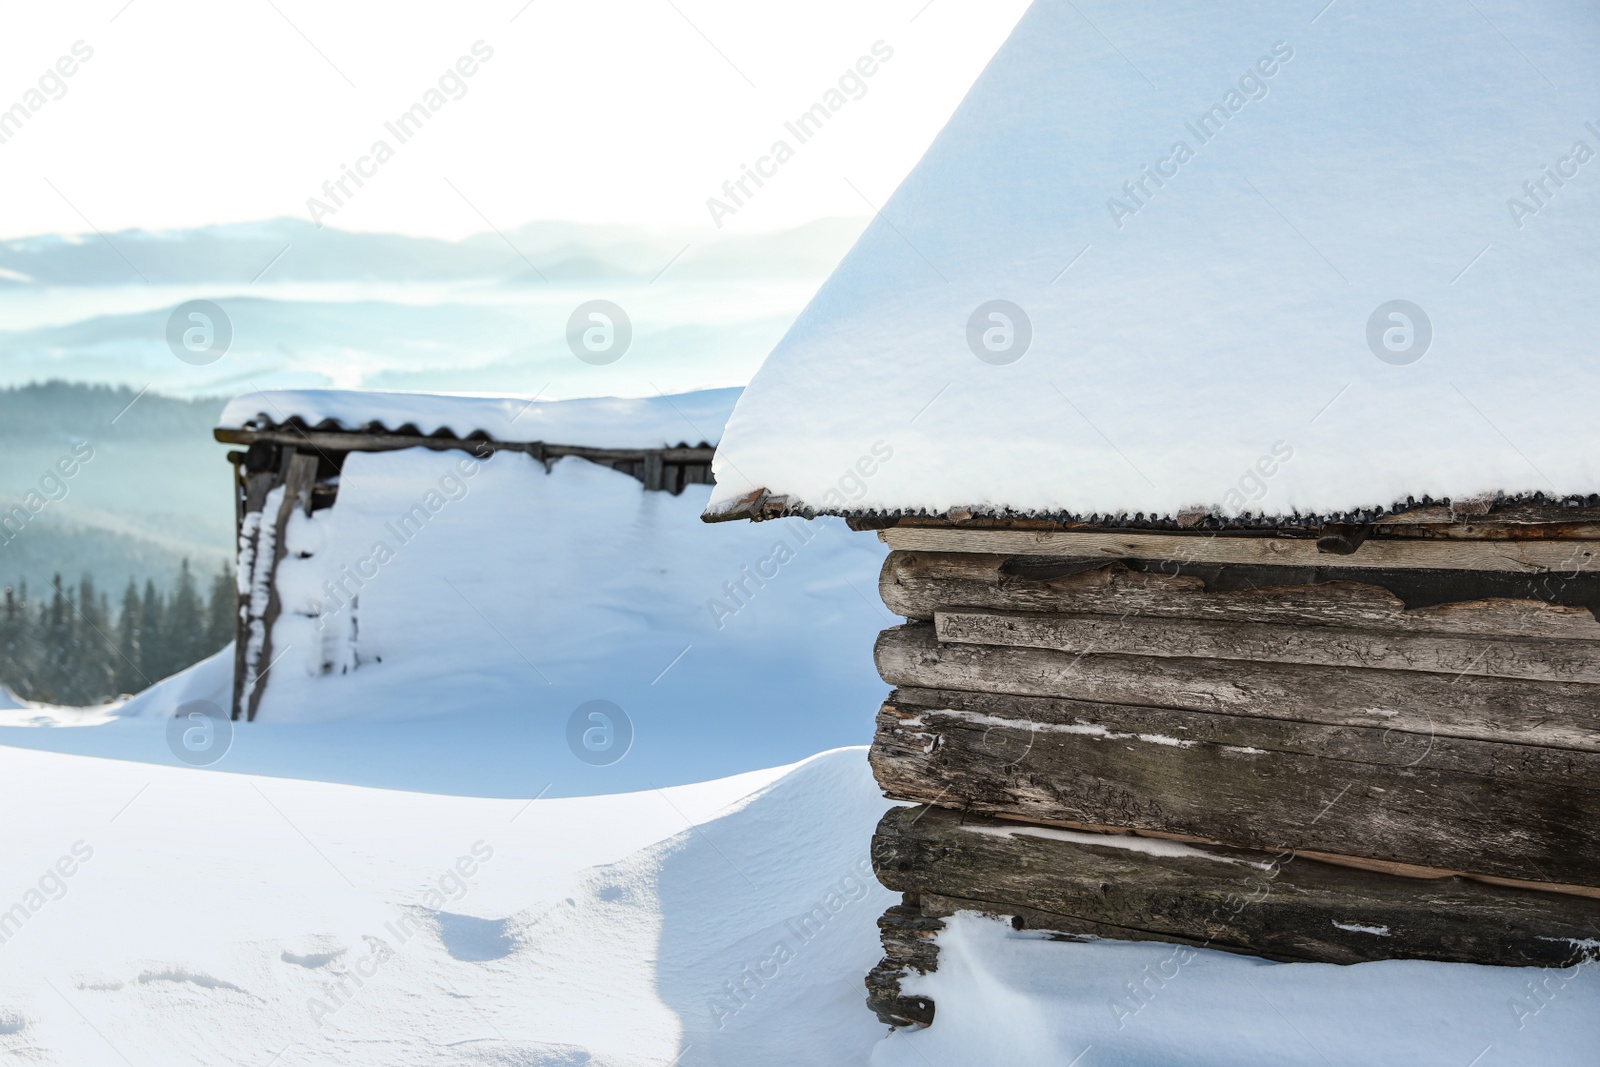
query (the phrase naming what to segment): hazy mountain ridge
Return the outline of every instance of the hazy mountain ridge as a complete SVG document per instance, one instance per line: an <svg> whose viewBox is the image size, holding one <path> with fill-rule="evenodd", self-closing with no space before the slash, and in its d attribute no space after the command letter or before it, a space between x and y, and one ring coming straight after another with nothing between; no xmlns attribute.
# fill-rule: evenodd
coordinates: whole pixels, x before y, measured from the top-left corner
<svg viewBox="0 0 1600 1067"><path fill-rule="evenodd" d="M259 389L321 387L529 393L550 397L637 396L743 384L864 227L864 218L823 219L788 231L748 234L542 221L455 241L318 228L304 220L280 218L192 229L39 236L0 241L0 506L15 507L76 442L92 444L95 457L17 534L0 545L0 582L42 587L57 570L70 582L88 570L103 584L148 576L168 585L185 555L204 571L232 552L231 471L210 433L226 397ZM574 311L595 298L616 302L632 320L632 344L616 364L598 367L574 358L565 330ZM218 303L229 320L232 344L218 361L201 367L176 358L165 337L174 308L197 297Z"/></svg>
<svg viewBox="0 0 1600 1067"><path fill-rule="evenodd" d="M9 515L33 493L48 501L22 523L15 516L0 537L0 587L26 582L35 595L47 588L54 573L73 584L87 572L104 588L119 591L129 577L170 587L185 557L199 573L209 574L231 555L233 517L226 450L211 435L224 402L222 398L187 400L124 388L54 381L0 390L0 507ZM71 455L74 474L61 478L58 463Z"/></svg>
<svg viewBox="0 0 1600 1067"><path fill-rule="evenodd" d="M172 231L129 230L105 235L47 235L0 242L0 287L253 282L259 277L277 281L447 282L490 281L524 285L563 279L650 279L670 266L680 279L742 277L787 278L825 275L855 240L866 220L855 218L825 218L794 229L760 234L726 234L696 230L654 230L643 227L536 221L499 234L476 234L458 241L322 228L296 218L277 219Z"/></svg>
<svg viewBox="0 0 1600 1067"><path fill-rule="evenodd" d="M57 379L15 387L0 387L0 439L37 440L50 435L61 441L108 435L122 440L175 438L191 440L201 433L208 439L227 397L183 399L150 392L140 396L135 390L125 387L69 382Z"/></svg>

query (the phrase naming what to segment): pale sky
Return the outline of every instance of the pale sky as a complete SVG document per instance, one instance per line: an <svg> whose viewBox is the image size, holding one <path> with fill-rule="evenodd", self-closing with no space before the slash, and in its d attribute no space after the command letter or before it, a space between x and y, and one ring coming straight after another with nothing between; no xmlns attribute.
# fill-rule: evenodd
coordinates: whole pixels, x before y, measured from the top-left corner
<svg viewBox="0 0 1600 1067"><path fill-rule="evenodd" d="M91 3L10 5L0 43L0 113L20 103L29 113L18 129L0 125L0 237L132 228L167 229L280 216L310 217L306 200L315 195L338 209L323 221L340 228L454 237L541 219L711 227L706 201L783 138L795 151L753 194L724 224L730 230L769 230L829 215L868 215L910 170L1028 4L1023 0L508 0L442 3L331 3L308 0L97 0ZM827 95L876 45L893 58L867 61L821 133L802 145L784 126ZM381 138L394 158L364 163L365 184L334 206L321 187L366 156ZM440 85L447 82L422 130L404 144L386 126ZM450 74L479 41L492 57L462 64L471 77Z"/></svg>

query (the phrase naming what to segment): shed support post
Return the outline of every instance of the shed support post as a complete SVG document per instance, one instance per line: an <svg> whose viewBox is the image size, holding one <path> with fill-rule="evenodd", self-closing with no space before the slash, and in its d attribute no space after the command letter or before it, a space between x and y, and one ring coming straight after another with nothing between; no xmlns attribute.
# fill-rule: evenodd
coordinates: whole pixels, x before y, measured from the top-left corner
<svg viewBox="0 0 1600 1067"><path fill-rule="evenodd" d="M254 720L275 654L272 645L272 627L282 610L275 579L278 564L286 554L285 535L290 517L296 509L309 515L318 457L285 447L276 466L248 473L239 541L239 600L232 718ZM268 508L268 497L280 487L283 491L275 509Z"/></svg>

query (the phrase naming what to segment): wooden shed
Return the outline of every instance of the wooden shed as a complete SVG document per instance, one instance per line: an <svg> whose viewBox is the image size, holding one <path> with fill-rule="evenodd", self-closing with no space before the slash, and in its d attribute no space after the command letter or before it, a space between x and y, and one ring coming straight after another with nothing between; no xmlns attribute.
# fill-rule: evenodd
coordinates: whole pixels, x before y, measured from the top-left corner
<svg viewBox="0 0 1600 1067"><path fill-rule="evenodd" d="M1123 8L1093 32L1066 0L1037 0L926 155L745 391L724 437L708 521L836 514L887 542L881 599L904 623L882 631L874 658L889 692L877 715L870 763L890 801L870 847L879 880L905 897L881 919L885 958L867 980L870 1006L889 1024L928 1024L937 1008L906 976L936 970L942 920L974 910L1056 938L1154 940L1287 960L1345 963L1398 958L1554 967L1600 957L1600 442L1595 338L1600 336L1600 183L1563 190L1558 223L1536 229L1505 206L1506 180L1536 140L1599 145L1465 19L1335 8L1308 25L1218 2ZM1595 27L1554 12L1537 17L1555 62L1577 73ZM1473 155L1462 155L1462 92L1506 105L1472 128ZM1384 57L1393 34L1424 33L1434 45L1399 68Z"/></svg>
<svg viewBox="0 0 1600 1067"><path fill-rule="evenodd" d="M274 662L273 632L282 610L276 577L287 551L286 531L292 516L332 507L338 496L341 472L350 453L420 449L463 452L481 461L499 452L523 453L546 466L569 456L611 468L638 479L645 490L680 494L687 485L710 484L714 443L703 438L693 443L673 436L700 427L714 440L737 389L642 400L603 398L539 403L533 398L313 390L257 391L230 402L215 433L217 441L243 447L227 454L234 467L239 585L232 718L254 720Z"/></svg>

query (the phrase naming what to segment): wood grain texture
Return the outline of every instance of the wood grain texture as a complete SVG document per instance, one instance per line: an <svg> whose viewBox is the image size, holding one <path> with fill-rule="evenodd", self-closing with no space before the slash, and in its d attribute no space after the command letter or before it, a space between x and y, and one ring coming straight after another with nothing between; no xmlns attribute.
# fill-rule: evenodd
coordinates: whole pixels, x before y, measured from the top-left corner
<svg viewBox="0 0 1600 1067"><path fill-rule="evenodd" d="M1201 577L1134 571L1118 563L1055 577L1021 577L1005 570L1009 556L995 554L911 552L895 551L887 555L880 575L879 592L890 611L910 619L931 619L937 611L965 608L1025 612L1052 612L1303 625L1376 630L1392 633L1435 633L1600 641L1600 624L1588 609L1543 603L1535 599L1497 598L1408 610L1399 597L1376 585L1341 581L1307 585L1293 584L1230 592L1208 592Z"/></svg>
<svg viewBox="0 0 1600 1067"><path fill-rule="evenodd" d="M901 689L881 708L869 758L878 782L888 797L1037 822L1117 827L1255 848L1315 851L1530 882L1600 887L1600 851L1593 847L1594 828L1600 825L1600 753L1403 734L1376 728L1334 727L1203 713L1069 701Z"/></svg>
<svg viewBox="0 0 1600 1067"><path fill-rule="evenodd" d="M1407 522L1397 516L1394 522L1379 521L1376 525L1384 537L1465 540L1517 540L1540 539L1576 540L1600 540L1600 524L1592 522L1488 523L1430 523L1419 520Z"/></svg>
<svg viewBox="0 0 1600 1067"><path fill-rule="evenodd" d="M883 884L894 890L975 903L978 910L1025 915L1026 925L1071 935L1178 941L1281 959L1344 963L1401 958L1514 965L1565 966L1580 958L1579 944L1600 932L1600 901L1482 884L1464 879L1420 880L1394 877L1260 851L1167 843L1020 826L937 808L901 807L886 812L873 838L873 863Z"/></svg>
<svg viewBox="0 0 1600 1067"><path fill-rule="evenodd" d="M1125 558L1297 566L1337 565L1344 568L1395 568L1504 571L1526 573L1600 571L1600 546L1589 540L1506 540L1488 541L1396 539L1368 539L1354 554L1331 557L1318 551L1314 539L1232 535L1142 533L1113 531L1043 531L894 527L882 533L891 549L901 550L1116 559Z"/></svg>
<svg viewBox="0 0 1600 1067"><path fill-rule="evenodd" d="M1539 536L1540 531L1576 524L1600 524L1600 507L1572 500L1541 504L1530 501L1494 500L1480 498L1443 504L1419 505L1371 519L1369 524L1385 528L1400 525L1428 525L1456 529L1463 536L1494 536L1493 531L1507 528L1520 536ZM1186 531L1250 533L1271 527L1259 520L1223 520L1203 510L1183 510L1172 518L1132 522L1090 521L1086 519L973 513L971 508L954 508L941 515L889 515L865 512L851 518L863 528L882 529L894 527L911 528L1047 530L1124 530L1140 532ZM1294 515L1275 517L1279 529L1315 530L1328 523L1361 521L1355 517Z"/></svg>
<svg viewBox="0 0 1600 1067"><path fill-rule="evenodd" d="M881 678L890 685L1048 697L1402 731L1406 733L1600 751L1600 689L1590 685L1352 668L1102 654L1075 655L1056 651L938 643L931 624L914 623L881 632L874 655Z"/></svg>
<svg viewBox="0 0 1600 1067"><path fill-rule="evenodd" d="M281 485L283 492L277 511L272 515L263 512L262 523L273 522L273 553L269 564L264 558L258 562L257 575L262 564L269 566L266 573L267 603L259 621L263 630L263 641L243 700L245 719L254 721L275 657L272 637L274 625L281 612L281 601L276 582L277 568L287 553L286 532L291 516L296 512L310 514L312 490L318 465L318 456L285 449L276 488Z"/></svg>
<svg viewBox="0 0 1600 1067"><path fill-rule="evenodd" d="M238 595L235 608L234 665L230 717L236 720L245 718L247 711L247 680L253 681L253 666L249 661L250 634L254 617L249 590L254 589L258 578L269 578L271 561L259 559L261 525L253 522L251 531L245 529L245 516L255 516L264 520L262 514L266 500L276 478L272 470L249 472L238 466L242 483L238 490L239 502L236 513L235 563L243 574L245 592Z"/></svg>
<svg viewBox="0 0 1600 1067"><path fill-rule="evenodd" d="M903 904L891 906L877 922L885 954L883 958L869 973L866 980L868 1006L886 1026L930 1026L934 1017L934 1004L929 998L904 993L900 982L911 973L925 974L937 969L937 946L933 938L945 925L939 918L928 916L920 905L916 894L905 894Z"/></svg>
<svg viewBox="0 0 1600 1067"><path fill-rule="evenodd" d="M1402 633L1323 626L1309 627L1294 624L1148 618L1140 616L939 612L935 615L935 631L940 642L1045 649L1071 653L1099 653L1300 664L1600 684L1600 642L1520 638Z"/></svg>

